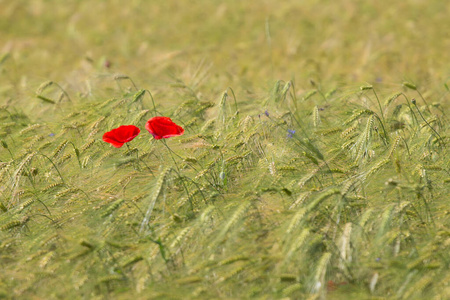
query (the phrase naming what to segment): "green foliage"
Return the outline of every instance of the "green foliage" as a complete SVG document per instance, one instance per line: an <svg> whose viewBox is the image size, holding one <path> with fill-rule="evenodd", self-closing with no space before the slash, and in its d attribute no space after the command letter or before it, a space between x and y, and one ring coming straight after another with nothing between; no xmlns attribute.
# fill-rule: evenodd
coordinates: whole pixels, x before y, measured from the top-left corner
<svg viewBox="0 0 450 300"><path fill-rule="evenodd" d="M320 129L317 115L309 122L310 103L296 103L296 109L286 111L278 96L267 102L268 114L252 116L253 107L242 113L238 122L223 97L209 110L219 112L221 126L205 126L211 120L205 115L196 117L203 133L189 132L184 136L167 140L170 150L143 133L130 143L130 148L112 149L100 140L101 134L121 123L119 100L58 104L83 113L69 116L55 115L55 124L64 124L58 129L48 130L46 123L28 123L11 128L1 156L2 196L2 211L0 215L2 259L5 274L18 273L17 281L8 283L7 288L20 295L52 293L43 285L36 287L37 280L53 284L55 272L69 294L98 295L123 292L140 294L174 284L178 287L155 297L180 297L188 289L193 297L226 297L208 288L212 284L233 297L265 295L299 297L349 293L358 297L368 292L382 296L394 289L399 297L409 298L416 287L422 296L439 294L447 276L446 251L448 217L445 208L448 189L448 150L441 139L446 139L448 128L444 116L437 111L431 115L422 108L423 117L436 120L423 126L414 121L413 110L388 111L388 105L405 100L397 96L384 107L388 139L380 130L383 121L368 107L359 107L357 101L345 108L339 105L342 100L339 94L326 110L320 111ZM189 120L203 104L193 101L180 121ZM323 100L314 102L313 115L318 114ZM78 124L79 130L71 134L67 122ZM130 116L142 128L146 119ZM139 115L150 112L145 106L134 111ZM296 100L280 90L285 102ZM404 123L401 128L388 126L393 121ZM38 130L43 133L41 138L30 141ZM15 121L11 115L4 114L7 123ZM287 137L287 129L296 129L295 133Z"/></svg>

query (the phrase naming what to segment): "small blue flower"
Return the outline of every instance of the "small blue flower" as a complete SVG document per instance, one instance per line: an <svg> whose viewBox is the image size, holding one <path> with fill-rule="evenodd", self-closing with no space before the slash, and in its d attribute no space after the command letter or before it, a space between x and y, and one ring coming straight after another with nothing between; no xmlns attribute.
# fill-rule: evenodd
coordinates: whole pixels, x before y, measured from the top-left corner
<svg viewBox="0 0 450 300"><path fill-rule="evenodd" d="M265 110L264 114L268 117L269 117L269 113L268 110Z"/></svg>
<svg viewBox="0 0 450 300"><path fill-rule="evenodd" d="M287 136L288 138L292 138L296 131L294 130L288 129L288 133Z"/></svg>
<svg viewBox="0 0 450 300"><path fill-rule="evenodd" d="M48 136L52 137L56 135L54 133L50 133Z"/></svg>

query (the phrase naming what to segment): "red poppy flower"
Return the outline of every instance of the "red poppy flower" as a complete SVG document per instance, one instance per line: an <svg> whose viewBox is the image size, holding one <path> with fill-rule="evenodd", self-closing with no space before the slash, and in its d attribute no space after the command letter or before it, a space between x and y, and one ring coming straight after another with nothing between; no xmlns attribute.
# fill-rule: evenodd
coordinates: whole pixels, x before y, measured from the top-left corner
<svg viewBox="0 0 450 300"><path fill-rule="evenodd" d="M123 125L110 131L105 133L103 136L103 141L112 144L114 147L119 148L123 146L123 144L128 142L134 139L140 133L140 129L137 127L133 125Z"/></svg>
<svg viewBox="0 0 450 300"><path fill-rule="evenodd" d="M182 135L184 133L184 129L180 126L176 124L168 117L156 116L158 117L154 117L147 121L145 128L150 132L148 133L152 134L155 139L159 139Z"/></svg>

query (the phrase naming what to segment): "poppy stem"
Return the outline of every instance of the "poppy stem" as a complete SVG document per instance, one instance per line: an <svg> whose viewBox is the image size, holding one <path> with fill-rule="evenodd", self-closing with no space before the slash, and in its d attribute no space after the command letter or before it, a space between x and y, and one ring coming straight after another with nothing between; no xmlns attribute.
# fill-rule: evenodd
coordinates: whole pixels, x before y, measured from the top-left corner
<svg viewBox="0 0 450 300"><path fill-rule="evenodd" d="M151 92L148 90L146 90L148 94L149 94L152 101L154 113L156 117L157 114L156 108L155 104L154 99Z"/></svg>
<svg viewBox="0 0 450 300"><path fill-rule="evenodd" d="M178 157L182 159L184 158L182 157L176 153L167 145L165 140L162 140L163 143L170 152L174 154Z"/></svg>
<svg viewBox="0 0 450 300"><path fill-rule="evenodd" d="M151 169L145 162L143 159L139 158L139 151L140 150L136 149L137 155L136 153L139 162L142 162L145 166L150 172L152 175L152 176L156 177L155 176Z"/></svg>
<svg viewBox="0 0 450 300"><path fill-rule="evenodd" d="M181 158L181 156L180 156L171 150L169 146L167 144L165 140L162 140L163 145L169 150L169 153L175 165L176 169L176 171L181 180L183 186L187 194L188 199L191 207L192 212L193 210L193 204L191 199L189 195L189 191L186 186L184 179L181 175L181 173L177 163L176 162L172 153L176 154L177 156Z"/></svg>
<svg viewBox="0 0 450 300"><path fill-rule="evenodd" d="M141 171L141 168L139 162L139 157L137 149L136 150L136 163L134 164L135 166L135 170L140 171ZM129 153L130 152L131 154L132 150L128 144L127 142L126 145Z"/></svg>

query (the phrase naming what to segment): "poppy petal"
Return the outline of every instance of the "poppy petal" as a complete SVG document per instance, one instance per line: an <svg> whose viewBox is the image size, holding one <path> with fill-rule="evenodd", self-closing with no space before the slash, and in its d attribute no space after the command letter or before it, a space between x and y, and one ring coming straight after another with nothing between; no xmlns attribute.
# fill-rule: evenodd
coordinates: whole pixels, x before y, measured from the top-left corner
<svg viewBox="0 0 450 300"><path fill-rule="evenodd" d="M124 142L128 142L132 140L140 133L140 129L133 125L124 125L117 128L117 138L122 141Z"/></svg>
<svg viewBox="0 0 450 300"><path fill-rule="evenodd" d="M184 133L184 129L180 126L175 123L168 117L157 116L150 119L146 124L146 128L149 132L155 139L159 139L182 135Z"/></svg>
<svg viewBox="0 0 450 300"><path fill-rule="evenodd" d="M124 143L118 141L113 138L115 137L112 137L108 136L109 131L103 135L103 141L111 144L115 147L118 148L122 147Z"/></svg>
<svg viewBox="0 0 450 300"><path fill-rule="evenodd" d="M104 141L113 145L114 147L119 148L123 146L123 144L132 140L140 133L140 129L137 127L133 125L123 125L110 131L105 133L103 136L103 141Z"/></svg>

